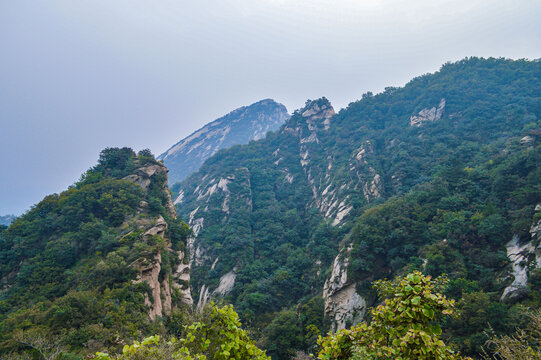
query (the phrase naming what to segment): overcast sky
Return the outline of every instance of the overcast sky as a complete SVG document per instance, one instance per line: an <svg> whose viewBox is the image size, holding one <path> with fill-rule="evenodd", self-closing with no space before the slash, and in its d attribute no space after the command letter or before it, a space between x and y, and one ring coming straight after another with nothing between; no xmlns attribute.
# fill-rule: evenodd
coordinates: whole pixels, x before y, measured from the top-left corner
<svg viewBox="0 0 541 360"><path fill-rule="evenodd" d="M285 104L290 112L302 106L306 99L327 96L338 110L368 91L378 92L387 86L402 86L412 77L437 70L441 64L468 56L488 56L532 59L541 57L541 0L498 1L494 0L406 0L212 0L82 0L48 1L0 0L0 149L2 156L0 175L0 214L21 214L48 194L62 191L96 162L100 150L109 146L129 146L137 150L148 147L157 155L196 129L236 108L268 97Z"/></svg>

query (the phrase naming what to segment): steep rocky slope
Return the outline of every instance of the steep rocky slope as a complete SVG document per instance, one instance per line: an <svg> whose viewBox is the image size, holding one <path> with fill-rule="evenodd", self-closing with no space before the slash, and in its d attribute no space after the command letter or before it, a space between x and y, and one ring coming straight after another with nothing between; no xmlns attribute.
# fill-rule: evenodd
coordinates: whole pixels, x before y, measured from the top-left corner
<svg viewBox="0 0 541 360"><path fill-rule="evenodd" d="M246 144L250 141L263 138L268 131L273 131L279 128L289 117L285 107L271 99L265 99L248 106L241 107L218 119L206 125L189 136L183 139L159 156L157 160L162 160L170 170L169 179L171 184L182 180L190 174L198 170L201 165L206 159L215 154L218 150L240 144Z"/></svg>
<svg viewBox="0 0 541 360"><path fill-rule="evenodd" d="M212 298L221 297L235 304L242 317L251 325L262 330L262 341L271 344L271 331L281 319L283 309L316 304L313 299L322 298L320 331L326 327L338 329L360 320L375 298L368 287L371 281L413 268L435 269L435 253L442 252L444 263L454 256L465 257L464 261L448 267L453 273L479 283L482 288L502 294L508 283L495 277L496 271L505 272L506 265L494 259L505 250L510 238L494 237L484 264L477 264L467 253L478 253L475 243L485 241L487 229L468 235L468 246L446 253L433 241L455 244L451 223L443 225L437 216L444 213L460 227L498 227L491 222L509 216L502 226L512 233L512 228L524 235L525 225L512 214L524 212L529 229L539 194L528 190L538 170L536 166L523 167L523 173L511 175L517 189L531 194L526 202L499 202L507 196L494 189L492 202L502 210L480 210L456 183L480 183L481 195L491 193L491 186L500 189L505 170L491 170L491 161L512 162L510 155L518 152L525 162L534 155L540 116L540 62L472 58L443 66L439 72L414 79L403 88L388 88L378 96L369 93L336 114L326 98L308 102L276 132L257 142L220 152L207 160L200 170L173 188L180 217L190 224L196 236L189 240L193 298L200 306ZM419 232L406 226L417 222L402 216L392 197L404 195L420 186L434 186L439 180L446 184L439 203L418 203L418 210L440 225ZM371 234L363 232L374 211L379 214L378 221L388 221L389 233L374 227ZM473 218L482 223L466 224L460 206L471 208L483 215ZM488 178L466 178L470 170L489 173ZM488 203L490 199L480 198L479 203Z"/></svg>

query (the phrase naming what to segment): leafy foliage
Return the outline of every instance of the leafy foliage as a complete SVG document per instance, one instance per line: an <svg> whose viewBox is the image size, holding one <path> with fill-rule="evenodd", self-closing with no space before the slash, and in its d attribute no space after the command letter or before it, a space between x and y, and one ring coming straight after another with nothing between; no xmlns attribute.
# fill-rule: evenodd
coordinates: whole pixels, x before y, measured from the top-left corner
<svg viewBox="0 0 541 360"><path fill-rule="evenodd" d="M431 281L431 277L418 272L414 272L402 278L397 283L393 283L381 280L375 283L381 295L392 294L384 303L371 311L372 318L369 324L363 323L354 327L350 330L342 330L335 335L330 335L317 341L321 348L318 355L319 359L424 359L462 359L441 341L441 327L435 323L437 318L443 315L454 315L454 301L448 299L437 290L437 284Z"/></svg>
<svg viewBox="0 0 541 360"><path fill-rule="evenodd" d="M494 356L490 357L485 353L483 358L486 360L490 359L505 360L533 360L541 358L541 311L539 309L530 314L530 321L526 329L520 329L510 335L498 336L493 333L489 342L488 343L493 349Z"/></svg>
<svg viewBox="0 0 541 360"><path fill-rule="evenodd" d="M97 353L95 359L102 360L116 359L121 360L151 359L220 360L234 359L245 360L263 360L270 359L265 353L256 347L245 331L240 328L241 325L237 315L231 306L226 305L221 307L212 305L205 309L202 321L198 321L186 326L186 332L184 337L179 339L172 337L167 342L161 341L159 335L149 337L140 342L136 341L131 345L125 345L121 355L111 357L107 354L102 352Z"/></svg>

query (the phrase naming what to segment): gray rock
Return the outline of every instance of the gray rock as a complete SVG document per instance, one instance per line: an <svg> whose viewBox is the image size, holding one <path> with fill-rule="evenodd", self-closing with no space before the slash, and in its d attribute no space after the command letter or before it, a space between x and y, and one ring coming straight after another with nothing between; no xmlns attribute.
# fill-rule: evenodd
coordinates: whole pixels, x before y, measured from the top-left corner
<svg viewBox="0 0 541 360"><path fill-rule="evenodd" d="M417 115L412 115L410 119L410 126L419 127L423 125L428 122L438 121L443 115L446 103L446 101L443 97L437 107L427 108L422 109Z"/></svg>

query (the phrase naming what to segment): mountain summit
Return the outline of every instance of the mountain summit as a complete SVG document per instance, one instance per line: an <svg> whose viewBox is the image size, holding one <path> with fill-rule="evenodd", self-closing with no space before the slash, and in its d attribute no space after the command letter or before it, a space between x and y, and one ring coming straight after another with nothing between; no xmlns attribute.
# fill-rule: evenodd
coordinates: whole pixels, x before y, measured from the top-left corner
<svg viewBox="0 0 541 360"><path fill-rule="evenodd" d="M277 130L289 117L285 106L270 99L265 99L248 106L243 106L212 122L177 143L156 159L163 161L170 171L169 178L171 184L182 180L192 173L198 170L205 160L215 154L218 150L240 144L246 144L250 141L263 138L268 131Z"/></svg>

